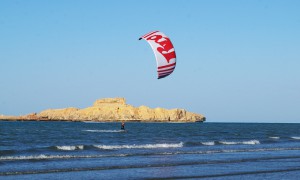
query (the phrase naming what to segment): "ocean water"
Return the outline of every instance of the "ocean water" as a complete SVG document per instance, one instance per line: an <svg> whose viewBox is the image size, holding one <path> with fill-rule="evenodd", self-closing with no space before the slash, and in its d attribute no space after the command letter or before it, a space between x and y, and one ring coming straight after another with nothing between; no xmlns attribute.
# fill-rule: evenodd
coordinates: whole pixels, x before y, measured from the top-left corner
<svg viewBox="0 0 300 180"><path fill-rule="evenodd" d="M126 131L120 130L120 123L48 122L16 122L0 121L0 179L114 179L251 179L299 179L300 175L300 124L243 123L126 123Z"/></svg>

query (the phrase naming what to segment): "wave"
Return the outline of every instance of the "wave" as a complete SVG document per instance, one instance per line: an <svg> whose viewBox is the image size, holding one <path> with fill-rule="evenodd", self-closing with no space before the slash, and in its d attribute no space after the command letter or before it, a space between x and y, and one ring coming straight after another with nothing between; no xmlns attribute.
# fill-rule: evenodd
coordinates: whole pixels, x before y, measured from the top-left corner
<svg viewBox="0 0 300 180"><path fill-rule="evenodd" d="M112 149L146 149L163 148L178 148L183 147L183 142L179 142L181 143L173 144L169 144L165 143L161 144L153 144L137 145L106 145L94 145L94 147L101 149L111 150Z"/></svg>
<svg viewBox="0 0 300 180"><path fill-rule="evenodd" d="M247 141L211 141L195 142L186 142L187 146L197 146L201 145L208 146L227 145L255 145L260 144L260 141L256 140L249 140Z"/></svg>
<svg viewBox="0 0 300 180"><path fill-rule="evenodd" d="M179 142L181 143L173 144L169 144L165 143L161 144L155 144L133 145L62 145L52 146L41 148L44 149L52 150L65 151L71 151L84 150L95 149L95 148L108 150L111 149L146 149L165 148L178 148L183 147L183 142ZM16 153L16 151L10 150L6 150L4 151L0 151L0 154L5 155L12 155L12 154ZM37 149L33 149L31 150L26 150L26 152L30 151L35 152L39 150Z"/></svg>
<svg viewBox="0 0 300 180"><path fill-rule="evenodd" d="M208 142L201 142L202 145L211 146L215 145L215 142L214 141L210 141Z"/></svg>
<svg viewBox="0 0 300 180"><path fill-rule="evenodd" d="M115 133L124 132L124 130L81 130L83 131L90 132L94 132L107 133Z"/></svg>
<svg viewBox="0 0 300 180"><path fill-rule="evenodd" d="M94 158L99 157L101 156L96 156L82 155L84 156L76 155L48 155L40 154L42 155L37 155L21 156L4 156L0 157L0 160L6 161L11 160L36 160L53 159L64 159L81 158Z"/></svg>
<svg viewBox="0 0 300 180"><path fill-rule="evenodd" d="M299 140L300 140L300 137L298 136L295 136L290 138L294 139Z"/></svg>
<svg viewBox="0 0 300 180"><path fill-rule="evenodd" d="M278 151L295 150L299 151L300 147L295 147L293 148L268 148L248 149L235 149L217 150L213 150L193 151L186 151L166 152L157 152L141 153L121 154L111 154L107 155L101 154L102 155L97 154L93 155L48 155L42 154L38 155L18 156L0 156L0 161L9 161L30 160L40 160L61 159L70 159L91 158L100 158L117 157L148 156L155 156L160 155L164 156L168 155L187 154L207 154L228 153L234 153L253 152L257 152Z"/></svg>
<svg viewBox="0 0 300 180"><path fill-rule="evenodd" d="M272 139L280 139L280 137L274 136L272 136L268 138Z"/></svg>
<svg viewBox="0 0 300 180"><path fill-rule="evenodd" d="M41 169L20 171L0 172L0 176L22 175L54 173L62 173L90 171L114 170L139 169L148 170L145 168L164 168L168 167L170 168L186 166L205 165L213 165L222 164L222 165L230 163L230 164L235 163L235 164L244 163L256 163L262 161L267 161L269 162L275 160L284 160L291 159L300 158L300 157L282 156L276 157L244 158L232 159L228 160L228 159L206 161L177 161L173 162L153 163L149 164L149 163L128 164L101 166L103 165L97 165L92 167L90 166L73 168L75 167L64 167L52 169ZM298 172L300 169L299 167L289 167L288 169L284 168L285 169L281 169L275 168L258 170L248 171L241 171L224 173L208 174L206 173L197 175L173 176L169 176L155 177L158 179L199 179L206 178L204 179L210 178L225 179L232 179L234 176L241 177L249 175L251 176L259 174L276 173L282 172L283 173L291 172L293 171Z"/></svg>
<svg viewBox="0 0 300 180"><path fill-rule="evenodd" d="M229 145L235 145L240 144L249 145L253 145L260 144L260 141L256 140L251 140L247 141L236 141L238 142L232 141L219 141L220 144Z"/></svg>
<svg viewBox="0 0 300 180"><path fill-rule="evenodd" d="M84 146L82 145L78 145L76 146L54 146L59 150L71 151L74 150L83 150L84 148Z"/></svg>
<svg viewBox="0 0 300 180"><path fill-rule="evenodd" d="M299 151L300 149L300 147L293 147L289 148L263 148L243 149L227 149L221 150L223 149L215 150L207 150L201 151L183 152L176 152L172 153L172 155L175 154L209 154L226 153L236 153L253 152L260 152L277 151L295 150Z"/></svg>

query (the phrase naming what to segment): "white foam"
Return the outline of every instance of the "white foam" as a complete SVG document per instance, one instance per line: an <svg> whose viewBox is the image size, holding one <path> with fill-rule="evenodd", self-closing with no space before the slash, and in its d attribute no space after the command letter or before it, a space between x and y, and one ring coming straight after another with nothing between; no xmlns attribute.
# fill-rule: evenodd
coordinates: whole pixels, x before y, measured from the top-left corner
<svg viewBox="0 0 300 180"><path fill-rule="evenodd" d="M9 161L26 160L37 160L54 159L67 159L84 158L95 158L112 157L123 157L129 155L127 154L123 154L105 155L48 155L40 154L42 155L38 155L20 156L0 156L0 161Z"/></svg>
<svg viewBox="0 0 300 180"><path fill-rule="evenodd" d="M293 139L300 140L300 137L299 137L293 136L295 137L290 137Z"/></svg>
<svg viewBox="0 0 300 180"><path fill-rule="evenodd" d="M252 140L248 141L243 141L242 144L246 144L251 145L259 144L261 143L257 140Z"/></svg>
<svg viewBox="0 0 300 180"><path fill-rule="evenodd" d="M51 159L58 159L71 158L74 156L66 155L48 155L40 154L42 155L32 156L34 155L26 156L8 156L0 157L0 160L34 160Z"/></svg>
<svg viewBox="0 0 300 180"><path fill-rule="evenodd" d="M181 142L177 144L165 144L167 143L161 144L152 144L138 145L133 144L135 145L94 145L94 147L101 149L146 149L163 148L176 148L183 147L183 142Z"/></svg>
<svg viewBox="0 0 300 180"><path fill-rule="evenodd" d="M130 155L130 154L124 154L100 155L99 154L95 155L46 155L43 154L39 155L19 156L0 156L0 161L12 161L33 160L37 160L58 159L66 159L85 158L96 158L117 157L122 157ZM185 154L206 154L225 153L246 152L257 152L274 151L295 150L299 151L300 149L299 147L293 147L289 148L269 148L249 149L232 149L218 150L198 151L194 151L188 152L184 151L172 152L166 152L150 154L148 155L164 155ZM131 154L132 155L141 155L139 154Z"/></svg>
<svg viewBox="0 0 300 180"><path fill-rule="evenodd" d="M207 146L211 146L215 145L215 142L214 141L209 141L211 142L202 142L200 143Z"/></svg>
<svg viewBox="0 0 300 180"><path fill-rule="evenodd" d="M124 130L81 130L83 131L90 132L94 132L107 133L113 133L120 132L124 132Z"/></svg>
<svg viewBox="0 0 300 180"><path fill-rule="evenodd" d="M250 140L248 141L236 141L238 142L230 141L219 141L220 144L229 145L235 145L239 144L252 145L260 144L261 143L257 140Z"/></svg>
<svg viewBox="0 0 300 180"><path fill-rule="evenodd" d="M271 139L280 139L280 137L272 136L273 137L268 137Z"/></svg>
<svg viewBox="0 0 300 180"><path fill-rule="evenodd" d="M56 146L57 149L62 150L70 151L75 150L80 150L84 149L84 146L82 145L79 145L75 146Z"/></svg>
<svg viewBox="0 0 300 180"><path fill-rule="evenodd" d="M238 142L226 141L219 141L220 144L230 145L234 145L239 143Z"/></svg>

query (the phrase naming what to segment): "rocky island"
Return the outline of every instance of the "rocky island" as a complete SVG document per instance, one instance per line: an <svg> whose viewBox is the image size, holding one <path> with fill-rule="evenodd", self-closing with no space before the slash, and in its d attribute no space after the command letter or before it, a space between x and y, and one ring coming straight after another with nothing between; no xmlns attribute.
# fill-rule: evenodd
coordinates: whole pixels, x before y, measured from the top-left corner
<svg viewBox="0 0 300 180"><path fill-rule="evenodd" d="M205 121L205 117L203 115L189 112L183 109L172 109L170 110L162 108L156 108L152 109L146 106L135 107L131 105L127 104L125 98L106 98L102 99L96 100L93 106L82 109L75 108L71 107L62 109L51 109L45 110L39 113L34 113L22 116L8 116L0 115L0 119L5 120L20 120L27 121L25 120L48 121L95 121L104 122L127 121L156 122L201 122Z"/></svg>

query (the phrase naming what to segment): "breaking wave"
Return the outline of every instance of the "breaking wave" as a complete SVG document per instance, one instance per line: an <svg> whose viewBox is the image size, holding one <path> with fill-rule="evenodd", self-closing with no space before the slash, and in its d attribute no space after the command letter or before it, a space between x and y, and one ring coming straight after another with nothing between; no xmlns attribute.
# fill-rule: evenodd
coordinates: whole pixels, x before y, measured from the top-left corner
<svg viewBox="0 0 300 180"><path fill-rule="evenodd" d="M165 144L167 143L159 144L153 144L137 145L106 145L94 145L94 147L101 149L108 149L106 150L113 149L146 149L163 148L178 148L183 147L183 142L179 142L181 143L173 144Z"/></svg>
<svg viewBox="0 0 300 180"><path fill-rule="evenodd" d="M29 160L39 160L60 159L64 159L95 158L100 158L117 157L136 156L140 156L165 155L188 154L207 154L226 153L230 153L251 152L259 152L274 151L295 150L299 151L300 147L295 147L293 148L273 148L243 149L236 149L216 150L211 150L195 151L185 152L187 151L166 152L160 152L140 153L120 154L101 155L97 154L93 155L48 155L42 154L38 155L18 156L0 156L0 161L8 161Z"/></svg>
<svg viewBox="0 0 300 180"><path fill-rule="evenodd" d="M298 136L295 136L290 138L294 139L299 140L300 140L300 137Z"/></svg>
<svg viewBox="0 0 300 180"><path fill-rule="evenodd" d="M74 150L83 150L84 148L84 146L82 145L78 145L76 146L54 146L59 150L71 151Z"/></svg>
<svg viewBox="0 0 300 180"><path fill-rule="evenodd" d="M6 161L11 160L37 160L54 159L64 159L81 158L94 158L105 157L105 155L81 155L83 156L79 155L48 155L40 154L42 155L38 155L20 156L6 156L0 157L0 160Z"/></svg>
<svg viewBox="0 0 300 180"><path fill-rule="evenodd" d="M214 141L210 141L208 142L201 142L202 145L211 146L215 145L215 142Z"/></svg>
<svg viewBox="0 0 300 180"><path fill-rule="evenodd" d="M247 141L214 141L200 142L201 145L207 146L222 145L255 145L260 144L260 141L256 140L251 140ZM200 144L198 143L189 143L191 144L195 144L196 146Z"/></svg>
<svg viewBox="0 0 300 180"><path fill-rule="evenodd" d="M280 137L272 136L268 138L272 139L280 139Z"/></svg>
<svg viewBox="0 0 300 180"><path fill-rule="evenodd" d="M219 141L220 144L229 145L235 145L240 144L249 145L253 145L260 144L260 141L256 140L251 140L247 141L236 141L238 142L230 141Z"/></svg>

